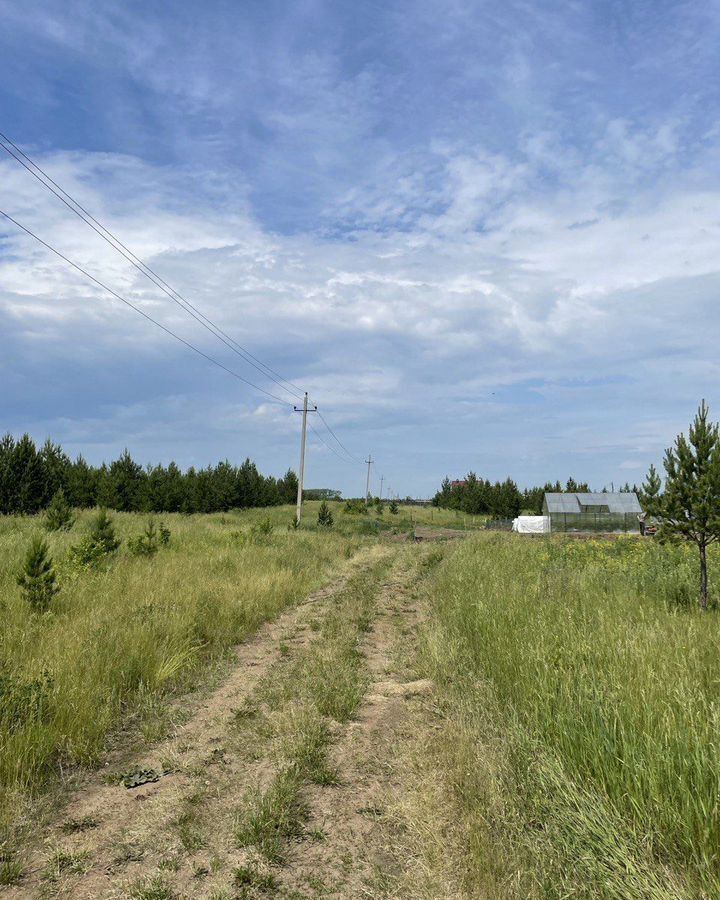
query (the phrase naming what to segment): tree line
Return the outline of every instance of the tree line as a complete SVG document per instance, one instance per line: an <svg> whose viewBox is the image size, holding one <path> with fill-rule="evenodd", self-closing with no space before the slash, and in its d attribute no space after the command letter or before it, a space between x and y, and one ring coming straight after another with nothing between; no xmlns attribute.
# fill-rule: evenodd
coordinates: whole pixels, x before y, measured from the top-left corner
<svg viewBox="0 0 720 900"><path fill-rule="evenodd" d="M470 472L462 481L452 482L446 477L443 481L440 489L433 498L433 504L443 508L454 509L470 514L484 514L500 519L514 518L524 511L530 514L541 515L545 492L590 492L590 488L586 482L576 482L573 478L569 478L564 487L559 480L554 483L548 482L541 487L530 487L521 491L514 480L509 478L502 482L492 482L477 476L475 472ZM626 484L618 490L625 492L638 491L637 487Z"/></svg>
<svg viewBox="0 0 720 900"><path fill-rule="evenodd" d="M249 458L238 466L226 460L216 465L198 469L191 467L183 472L174 461L167 465L143 466L134 461L127 449L109 465L91 466L81 455L72 461L60 446L48 439L39 449L27 433L17 440L8 433L0 441L0 514L33 514L48 507L57 492L62 490L69 504L76 507L106 507L121 511L204 513L228 510L232 508L264 507L294 502L297 494L297 477L291 469L280 479L263 476Z"/></svg>

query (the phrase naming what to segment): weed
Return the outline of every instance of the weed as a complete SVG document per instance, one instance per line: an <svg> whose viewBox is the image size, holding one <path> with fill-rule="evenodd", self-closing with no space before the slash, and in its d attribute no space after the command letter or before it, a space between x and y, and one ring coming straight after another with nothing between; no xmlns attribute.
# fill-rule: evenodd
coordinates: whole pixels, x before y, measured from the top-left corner
<svg viewBox="0 0 720 900"><path fill-rule="evenodd" d="M50 881L54 881L67 874L81 874L87 871L89 867L90 854L87 852L72 853L61 849L57 849L48 862L43 876Z"/></svg>
<svg viewBox="0 0 720 900"><path fill-rule="evenodd" d="M9 886L17 884L23 878L24 872L24 866L18 861L11 858L0 859L0 886Z"/></svg>
<svg viewBox="0 0 720 900"><path fill-rule="evenodd" d="M276 776L268 789L264 792L256 791L250 794L246 800L247 808L241 816L236 829L236 838L239 846L256 846L270 862L280 863L284 860L283 843L288 839L301 837L303 833L303 825L309 814L309 810L301 795L302 781L296 768L291 768Z"/></svg>
<svg viewBox="0 0 720 900"><path fill-rule="evenodd" d="M277 879L270 873L260 873L254 868L245 865L235 868L233 875L233 881L236 887L251 887L261 891L274 891L277 887Z"/></svg>
<svg viewBox="0 0 720 900"><path fill-rule="evenodd" d="M184 849L189 853L194 853L206 846L206 842L198 826L198 816L193 810L187 810L180 815L175 821L174 825L178 834L179 839Z"/></svg>
<svg viewBox="0 0 720 900"><path fill-rule="evenodd" d="M128 900L177 900L177 895L169 888L167 884L161 876L157 876L151 879L146 879L135 884L128 893Z"/></svg>
<svg viewBox="0 0 720 900"><path fill-rule="evenodd" d="M85 816L80 819L69 819L60 826L60 830L66 834L72 834L84 831L98 827L98 823L97 820L89 816Z"/></svg>

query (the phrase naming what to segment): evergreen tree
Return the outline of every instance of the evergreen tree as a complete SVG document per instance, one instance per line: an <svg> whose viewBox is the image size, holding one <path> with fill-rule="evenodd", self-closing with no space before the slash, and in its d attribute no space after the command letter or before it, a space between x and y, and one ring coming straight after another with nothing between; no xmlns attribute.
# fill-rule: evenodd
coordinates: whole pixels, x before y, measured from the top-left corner
<svg viewBox="0 0 720 900"><path fill-rule="evenodd" d="M71 509L66 499L63 489L59 488L54 495L46 512L44 525L46 529L50 531L63 530L68 530L73 527L74 519Z"/></svg>
<svg viewBox="0 0 720 900"><path fill-rule="evenodd" d="M67 474L67 498L72 507L87 508L96 505L98 481L98 470L88 465L84 458L80 454L75 461L70 464Z"/></svg>
<svg viewBox="0 0 720 900"><path fill-rule="evenodd" d="M12 512L11 503L11 499L14 488L12 477L12 465L14 453L15 442L11 434L6 434L0 441L0 513L8 514Z"/></svg>
<svg viewBox="0 0 720 900"><path fill-rule="evenodd" d="M694 543L698 550L700 566L700 581L699 604L702 610L707 610L709 598L707 559L707 547L720 539L720 438L718 426L708 420L709 409L703 400L687 435L681 434L677 437L674 446L666 450L664 461L666 476L664 493L660 494L661 480L653 465L642 488L643 507L659 521L658 538Z"/></svg>
<svg viewBox="0 0 720 900"><path fill-rule="evenodd" d="M142 535L129 539L128 544L131 554L139 556L151 556L158 552L161 535L158 534L153 517L151 515ZM169 541L169 531L162 526L165 532ZM168 543L164 539L162 543Z"/></svg>
<svg viewBox="0 0 720 900"><path fill-rule="evenodd" d="M287 504L292 504L296 502L298 487L298 477L292 469L289 469L278 484L281 502Z"/></svg>
<svg viewBox="0 0 720 900"><path fill-rule="evenodd" d="M319 526L329 528L333 526L334 522L334 518L330 509L325 501L323 501L319 509L317 522Z"/></svg>
<svg viewBox="0 0 720 900"><path fill-rule="evenodd" d="M98 512L94 520L89 534L90 540L106 554L113 553L119 548L121 541L116 538L114 527L110 518L105 508L101 508Z"/></svg>
<svg viewBox="0 0 720 900"><path fill-rule="evenodd" d="M398 515L399 509L397 501L393 498L390 502L389 507L390 513L393 515Z"/></svg>
<svg viewBox="0 0 720 900"><path fill-rule="evenodd" d="M39 453L44 471L44 477L43 506L48 505L59 490L66 490L71 462L60 446L54 443L48 438Z"/></svg>
<svg viewBox="0 0 720 900"><path fill-rule="evenodd" d="M45 496L45 486L43 462L30 436L26 433L14 446L11 456L9 476L10 484L10 513L33 514L43 507Z"/></svg>
<svg viewBox="0 0 720 900"><path fill-rule="evenodd" d="M146 475L142 467L131 458L129 450L125 449L119 458L112 462L107 472L106 482L104 486L107 496L103 498L109 506L119 511L136 511L140 509L143 485Z"/></svg>
<svg viewBox="0 0 720 900"><path fill-rule="evenodd" d="M17 577L17 582L34 611L41 612L47 610L53 597L58 593L59 589L56 583L56 577L52 559L49 555L47 542L40 535L33 537L26 553L22 568Z"/></svg>

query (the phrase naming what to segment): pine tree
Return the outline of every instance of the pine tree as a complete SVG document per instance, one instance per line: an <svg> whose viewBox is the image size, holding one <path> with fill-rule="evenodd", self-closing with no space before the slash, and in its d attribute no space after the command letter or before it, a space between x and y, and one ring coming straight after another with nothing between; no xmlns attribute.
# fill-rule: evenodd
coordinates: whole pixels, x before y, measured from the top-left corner
<svg viewBox="0 0 720 900"><path fill-rule="evenodd" d="M59 488L55 493L46 512L44 524L45 528L49 531L66 530L70 530L74 522L74 518L70 507L66 499L63 489Z"/></svg>
<svg viewBox="0 0 720 900"><path fill-rule="evenodd" d="M720 539L720 434L717 425L708 421L708 406L702 401L686 439L684 434L677 436L674 447L666 449L664 461L666 476L664 493L660 493L661 482L656 470L652 466L641 491L645 510L659 521L658 538L694 543L698 549L700 565L700 588L699 605L702 610L707 610L709 599L707 557L707 547Z"/></svg>
<svg viewBox="0 0 720 900"><path fill-rule="evenodd" d="M329 528L333 526L334 522L334 518L330 509L325 501L323 501L319 509L318 516L318 525L322 527Z"/></svg>
<svg viewBox="0 0 720 900"><path fill-rule="evenodd" d="M53 597L58 593L59 589L56 583L56 576L52 559L49 555L47 542L39 535L33 538L28 548L21 571L17 577L17 583L23 590L27 599L34 611L41 612L47 610Z"/></svg>
<svg viewBox="0 0 720 900"><path fill-rule="evenodd" d="M90 538L93 544L101 548L102 552L106 554L115 552L119 547L121 542L116 537L114 527L106 509L101 508L98 512L90 531Z"/></svg>
<svg viewBox="0 0 720 900"><path fill-rule="evenodd" d="M158 552L160 537L156 528L154 518L151 516L148 521L144 531L142 535L129 539L128 544L131 554L139 556L151 556Z"/></svg>
<svg viewBox="0 0 720 900"><path fill-rule="evenodd" d="M393 515L397 515L399 511L399 507L397 501L393 498L390 502L389 507L390 513Z"/></svg>

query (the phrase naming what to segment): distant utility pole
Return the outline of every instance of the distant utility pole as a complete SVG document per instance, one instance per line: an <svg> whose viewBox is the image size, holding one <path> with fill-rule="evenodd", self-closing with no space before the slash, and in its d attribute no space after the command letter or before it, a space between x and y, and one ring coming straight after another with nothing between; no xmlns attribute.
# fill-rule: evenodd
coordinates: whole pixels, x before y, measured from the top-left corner
<svg viewBox="0 0 720 900"><path fill-rule="evenodd" d="M382 499L383 493L383 485L385 478L384 480L384 475L382 475L380 481L380 491L379 495L380 499Z"/></svg>
<svg viewBox="0 0 720 900"><path fill-rule="evenodd" d="M372 459L371 454L369 454L368 459L365 461L368 467L366 487L366 500L370 499L370 475L371 471Z"/></svg>
<svg viewBox="0 0 720 900"><path fill-rule="evenodd" d="M307 425L308 403L308 395L305 391L302 411L294 406L294 411L303 413L302 424L300 460L296 509L296 523L300 525L303 496L305 456ZM311 411L317 411L316 405Z"/></svg>

